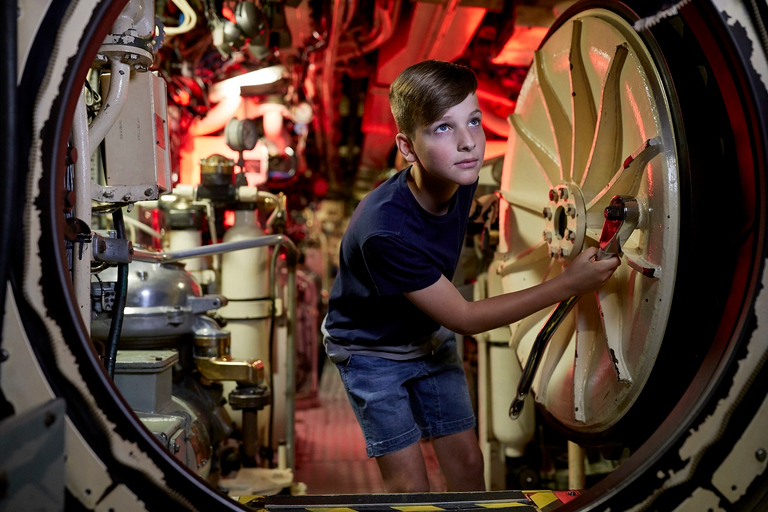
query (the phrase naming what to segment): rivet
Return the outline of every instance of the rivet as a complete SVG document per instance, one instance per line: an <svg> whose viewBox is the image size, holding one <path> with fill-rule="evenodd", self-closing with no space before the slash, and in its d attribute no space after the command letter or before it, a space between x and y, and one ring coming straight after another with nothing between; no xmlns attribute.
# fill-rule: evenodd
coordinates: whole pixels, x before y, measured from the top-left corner
<svg viewBox="0 0 768 512"><path fill-rule="evenodd" d="M767 454L765 449L761 448L759 448L755 453L755 455L756 459L760 462L764 462L766 459Z"/></svg>

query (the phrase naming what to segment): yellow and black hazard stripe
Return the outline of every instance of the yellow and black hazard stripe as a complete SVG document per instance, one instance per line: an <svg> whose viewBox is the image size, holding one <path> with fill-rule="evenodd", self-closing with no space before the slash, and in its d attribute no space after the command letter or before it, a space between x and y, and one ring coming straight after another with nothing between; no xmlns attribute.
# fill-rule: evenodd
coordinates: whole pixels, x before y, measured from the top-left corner
<svg viewBox="0 0 768 512"><path fill-rule="evenodd" d="M385 494L293 496L286 495L264 496L241 496L237 500L251 509L262 509L271 512L455 512L494 512L489 509L512 509L516 512L550 512L577 496L577 491L532 490L530 491L506 491L459 493Z"/></svg>

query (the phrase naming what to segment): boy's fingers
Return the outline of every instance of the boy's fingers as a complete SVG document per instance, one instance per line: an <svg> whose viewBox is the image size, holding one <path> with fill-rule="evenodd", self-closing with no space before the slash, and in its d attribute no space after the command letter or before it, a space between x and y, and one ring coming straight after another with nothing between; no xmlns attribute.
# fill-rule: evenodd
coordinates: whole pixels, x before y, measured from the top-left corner
<svg viewBox="0 0 768 512"><path fill-rule="evenodd" d="M583 253L587 259L594 259L597 253L597 249L594 247L589 247L583 251Z"/></svg>

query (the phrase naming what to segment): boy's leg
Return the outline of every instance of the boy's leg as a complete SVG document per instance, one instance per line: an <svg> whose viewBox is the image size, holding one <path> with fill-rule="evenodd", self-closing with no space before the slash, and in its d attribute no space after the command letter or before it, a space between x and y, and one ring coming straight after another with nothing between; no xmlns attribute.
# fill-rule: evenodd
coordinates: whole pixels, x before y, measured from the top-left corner
<svg viewBox="0 0 768 512"><path fill-rule="evenodd" d="M391 453L376 457L377 462L384 482L385 491L389 493L410 493L429 492L429 482L425 463L419 443L415 443Z"/></svg>
<svg viewBox="0 0 768 512"><path fill-rule="evenodd" d="M447 483L448 491L452 492L473 491L485 491L483 456L474 429L470 429L459 433L433 438L432 443L442 471Z"/></svg>

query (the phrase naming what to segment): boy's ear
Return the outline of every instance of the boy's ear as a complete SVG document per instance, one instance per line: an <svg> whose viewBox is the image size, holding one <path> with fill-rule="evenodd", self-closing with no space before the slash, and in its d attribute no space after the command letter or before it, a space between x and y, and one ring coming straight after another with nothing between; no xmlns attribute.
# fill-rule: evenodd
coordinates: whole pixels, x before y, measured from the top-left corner
<svg viewBox="0 0 768 512"><path fill-rule="evenodd" d="M396 145L399 151L405 159L407 161L412 163L416 161L416 155L413 149L412 144L409 137L401 132L396 135Z"/></svg>

